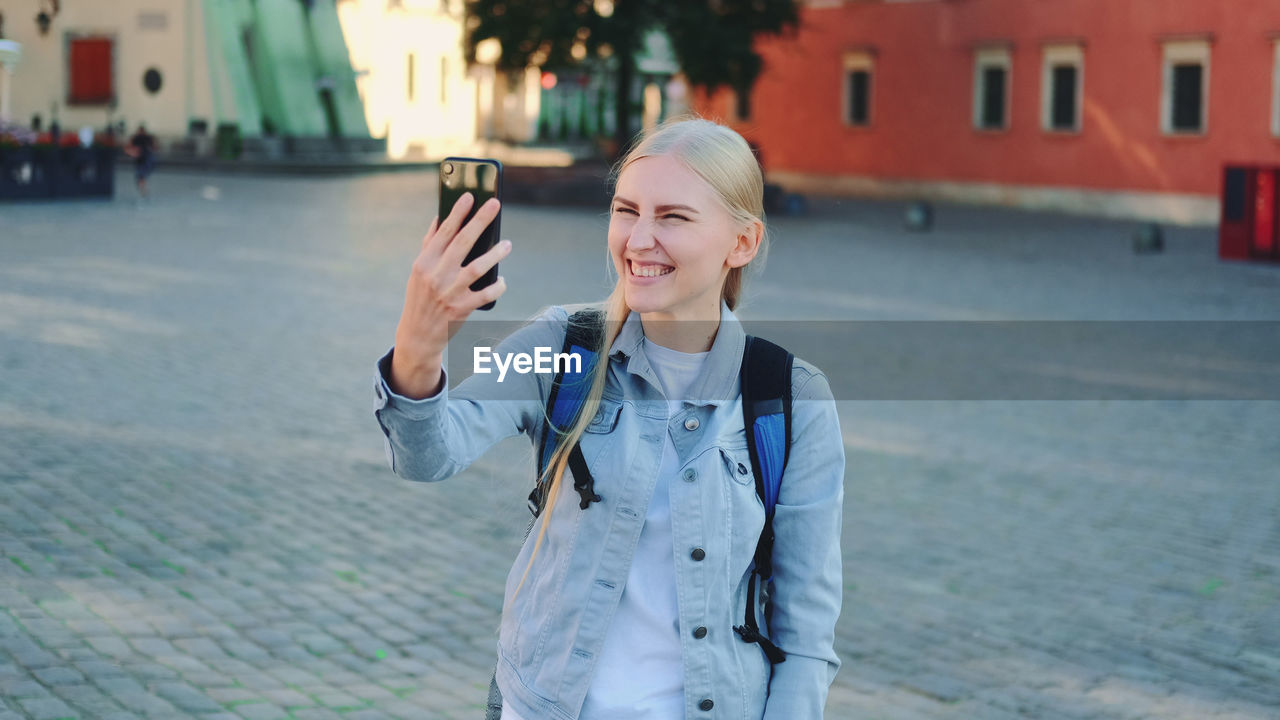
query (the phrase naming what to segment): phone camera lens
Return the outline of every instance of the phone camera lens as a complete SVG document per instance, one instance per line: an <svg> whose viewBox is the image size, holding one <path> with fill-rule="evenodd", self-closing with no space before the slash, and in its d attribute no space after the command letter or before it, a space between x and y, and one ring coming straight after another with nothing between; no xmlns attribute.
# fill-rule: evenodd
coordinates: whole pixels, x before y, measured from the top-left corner
<svg viewBox="0 0 1280 720"><path fill-rule="evenodd" d="M448 175L453 173L454 167L452 163L444 163L443 170L444 174Z"/></svg>

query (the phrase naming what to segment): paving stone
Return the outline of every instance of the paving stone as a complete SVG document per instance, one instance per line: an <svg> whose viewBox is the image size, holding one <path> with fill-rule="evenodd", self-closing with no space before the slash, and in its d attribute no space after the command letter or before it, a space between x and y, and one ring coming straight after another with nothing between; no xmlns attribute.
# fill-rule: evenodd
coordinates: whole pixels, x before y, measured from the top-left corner
<svg viewBox="0 0 1280 720"><path fill-rule="evenodd" d="M341 689L346 693L363 700L376 703L377 702L396 699L394 694L382 686L369 683L365 683L352 686L347 686Z"/></svg>
<svg viewBox="0 0 1280 720"><path fill-rule="evenodd" d="M130 675L149 681L169 679L177 678L179 674L176 670L164 664L148 662L132 662L125 665Z"/></svg>
<svg viewBox="0 0 1280 720"><path fill-rule="evenodd" d="M240 685L249 688L259 690L276 689L284 687L284 683L277 679L264 673L254 674L241 676L237 676L233 679Z"/></svg>
<svg viewBox="0 0 1280 720"><path fill-rule="evenodd" d="M173 717L179 714L178 710L170 703L148 691L139 692L133 691L127 691L118 693L110 692L111 697L127 709L135 713L150 717L156 716L163 717Z"/></svg>
<svg viewBox="0 0 1280 720"><path fill-rule="evenodd" d="M264 701L265 697L258 691L240 687L207 688L204 693L215 701L223 705L248 701Z"/></svg>
<svg viewBox="0 0 1280 720"><path fill-rule="evenodd" d="M316 702L310 697L295 690L284 688L286 689L271 689L262 691L263 696L271 702L275 704L286 708L307 707L315 706Z"/></svg>
<svg viewBox="0 0 1280 720"><path fill-rule="evenodd" d="M174 656L179 654L178 650L166 639L155 637L130 637L129 642L137 652L153 657L158 658Z"/></svg>
<svg viewBox="0 0 1280 720"><path fill-rule="evenodd" d="M198 658L207 659L225 657L226 654L217 643L207 638L187 638L175 640L172 645L182 652Z"/></svg>
<svg viewBox="0 0 1280 720"><path fill-rule="evenodd" d="M50 692L41 684L31 679L22 677L5 680L0 680L0 696L14 699L31 698L46 698L50 696Z"/></svg>
<svg viewBox="0 0 1280 720"><path fill-rule="evenodd" d="M120 706L99 689L89 685L69 685L56 688L56 694L59 698L93 718L100 717L111 712L120 711Z"/></svg>
<svg viewBox="0 0 1280 720"><path fill-rule="evenodd" d="M23 639L18 642L8 644L5 648L19 665L31 670L53 667L61 662L58 657L29 641ZM1 641L0 646L5 644Z"/></svg>
<svg viewBox="0 0 1280 720"><path fill-rule="evenodd" d="M95 681L100 679L126 676L126 672L121 666L117 664L99 660L86 660L75 663L75 667L86 676Z"/></svg>
<svg viewBox="0 0 1280 720"><path fill-rule="evenodd" d="M380 710L371 708L371 709L358 710L345 713L343 717L353 720L393 720L393 718Z"/></svg>
<svg viewBox="0 0 1280 720"><path fill-rule="evenodd" d="M324 690L311 693L311 696L320 704L330 708L341 709L358 707L366 703L365 701L351 694L334 690Z"/></svg>
<svg viewBox="0 0 1280 720"><path fill-rule="evenodd" d="M306 708L293 711L293 718L296 720L340 720L343 716L334 711L322 708Z"/></svg>
<svg viewBox="0 0 1280 720"><path fill-rule="evenodd" d="M103 654L114 658L121 659L132 657L135 654L133 648L121 638L114 636L91 636L84 639L97 651Z"/></svg>
<svg viewBox="0 0 1280 720"><path fill-rule="evenodd" d="M54 698L28 698L17 700L23 711L33 720L61 720L65 718L78 718L82 716L61 700Z"/></svg>
<svg viewBox="0 0 1280 720"><path fill-rule="evenodd" d="M191 713L205 713L218 711L222 709L221 705L213 700L209 695L189 685L181 683L171 683L161 682L154 685L152 689L155 694L182 710Z"/></svg>
<svg viewBox="0 0 1280 720"><path fill-rule="evenodd" d="M47 686L54 687L62 685L73 685L85 682L85 676L73 668L60 666L37 670L33 670L32 674L42 683Z"/></svg>
<svg viewBox="0 0 1280 720"><path fill-rule="evenodd" d="M283 709L267 702L237 705L232 708L233 712L247 720L286 720L289 714Z"/></svg>

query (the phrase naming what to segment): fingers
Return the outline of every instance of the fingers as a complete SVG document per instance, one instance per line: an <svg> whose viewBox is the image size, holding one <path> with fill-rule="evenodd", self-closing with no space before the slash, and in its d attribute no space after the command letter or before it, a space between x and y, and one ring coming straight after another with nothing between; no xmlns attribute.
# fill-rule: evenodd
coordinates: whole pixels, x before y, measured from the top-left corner
<svg viewBox="0 0 1280 720"><path fill-rule="evenodd" d="M424 243L424 250L434 247L439 252L443 253L444 249L449 245L461 227L474 202L474 195L468 192L459 197L448 216L441 222L437 216L434 235L429 233L427 239Z"/></svg>
<svg viewBox="0 0 1280 720"><path fill-rule="evenodd" d="M428 244L432 241L434 235L437 231L439 226L439 216L433 217L433 219L428 231L423 239L423 250L427 249Z"/></svg>
<svg viewBox="0 0 1280 720"><path fill-rule="evenodd" d="M454 287L460 286L465 287L469 286L479 279L510 253L512 246L511 241L504 239L480 256L476 258L462 268Z"/></svg>
<svg viewBox="0 0 1280 720"><path fill-rule="evenodd" d="M506 291L507 287L503 276L498 276L497 280L492 284L485 287L478 291L471 291L469 297L470 299L468 303L473 310L496 300Z"/></svg>
<svg viewBox="0 0 1280 720"><path fill-rule="evenodd" d="M492 222L497 215L501 205L498 200L491 198L479 207L475 215L470 221L466 223L448 243L443 254L443 260L451 265L461 266L465 258L480 235Z"/></svg>

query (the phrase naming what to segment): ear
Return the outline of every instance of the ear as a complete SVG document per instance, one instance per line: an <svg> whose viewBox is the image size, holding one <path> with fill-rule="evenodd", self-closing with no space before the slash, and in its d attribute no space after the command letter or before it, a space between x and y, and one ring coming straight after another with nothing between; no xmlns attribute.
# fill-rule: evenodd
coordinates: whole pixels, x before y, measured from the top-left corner
<svg viewBox="0 0 1280 720"><path fill-rule="evenodd" d="M755 257L759 250L763 237L764 227L762 221L754 219L741 229L731 250L726 260L726 265L731 268L745 267Z"/></svg>

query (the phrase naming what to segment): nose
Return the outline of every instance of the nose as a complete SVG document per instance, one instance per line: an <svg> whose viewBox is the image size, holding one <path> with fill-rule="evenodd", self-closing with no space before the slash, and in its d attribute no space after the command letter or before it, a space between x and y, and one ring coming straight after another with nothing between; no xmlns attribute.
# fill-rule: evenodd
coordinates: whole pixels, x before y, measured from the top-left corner
<svg viewBox="0 0 1280 720"><path fill-rule="evenodd" d="M650 249L656 245L656 239L654 235L652 221L642 217L636 220L632 226L627 242L627 248L631 250L640 251Z"/></svg>

